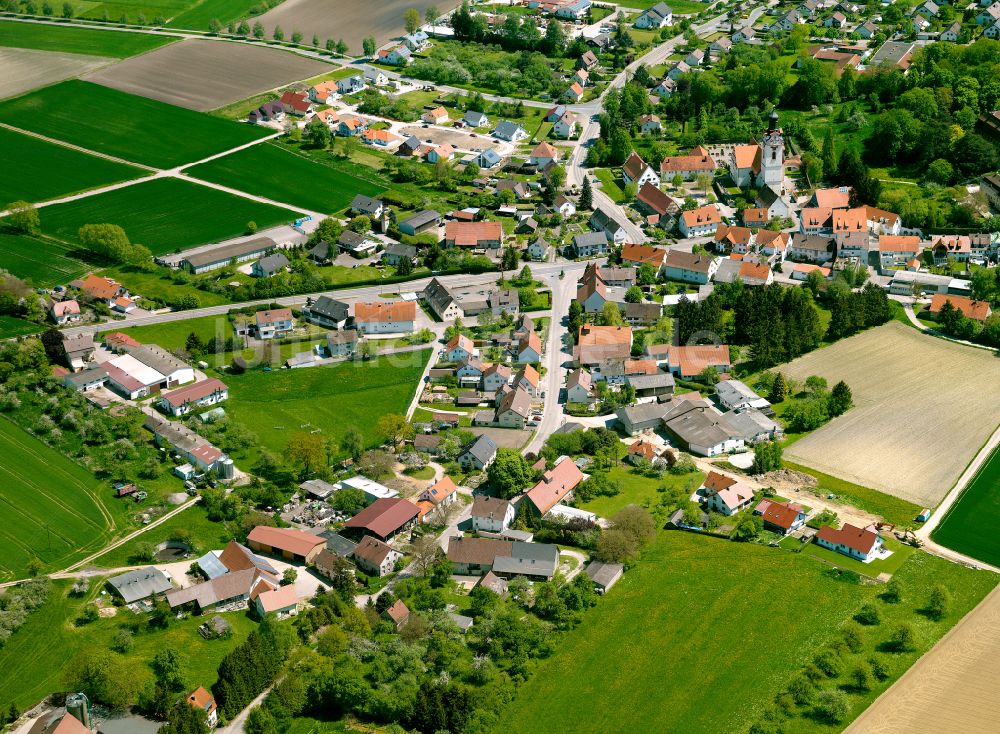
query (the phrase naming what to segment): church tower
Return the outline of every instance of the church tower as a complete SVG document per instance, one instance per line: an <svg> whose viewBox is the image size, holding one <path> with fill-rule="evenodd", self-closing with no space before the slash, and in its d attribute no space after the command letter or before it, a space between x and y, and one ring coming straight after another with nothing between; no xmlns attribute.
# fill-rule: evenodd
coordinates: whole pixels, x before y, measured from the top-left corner
<svg viewBox="0 0 1000 734"><path fill-rule="evenodd" d="M781 191L784 178L784 147L783 132L778 126L778 116L777 111L773 110L769 118L769 125L761 140L761 164L758 185L771 187L777 191Z"/></svg>

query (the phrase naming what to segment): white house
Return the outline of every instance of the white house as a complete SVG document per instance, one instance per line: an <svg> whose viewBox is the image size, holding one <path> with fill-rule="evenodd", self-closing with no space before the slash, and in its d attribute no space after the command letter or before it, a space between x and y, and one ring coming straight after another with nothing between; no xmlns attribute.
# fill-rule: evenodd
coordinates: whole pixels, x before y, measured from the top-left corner
<svg viewBox="0 0 1000 734"><path fill-rule="evenodd" d="M645 29L658 29L672 24L672 11L670 7L661 2L648 9L637 18L634 24L636 28Z"/></svg>
<svg viewBox="0 0 1000 734"><path fill-rule="evenodd" d="M514 505L506 500L482 495L476 495L471 512L472 527L474 531L480 531L498 533L507 529L513 521L515 516L515 510Z"/></svg>
<svg viewBox="0 0 1000 734"><path fill-rule="evenodd" d="M633 151L622 167L622 172L624 183L635 183L638 189L648 182L659 188L660 182L660 177L654 168L645 162L638 154Z"/></svg>
<svg viewBox="0 0 1000 734"><path fill-rule="evenodd" d="M753 488L738 480L711 470L698 491L703 496L706 507L727 516L735 514L746 508L752 503L754 497Z"/></svg>
<svg viewBox="0 0 1000 734"><path fill-rule="evenodd" d="M875 531L867 528L862 529L850 524L846 524L840 529L835 529L829 526L823 526L815 536L816 544L823 547L867 563L878 557L883 547L882 539Z"/></svg>

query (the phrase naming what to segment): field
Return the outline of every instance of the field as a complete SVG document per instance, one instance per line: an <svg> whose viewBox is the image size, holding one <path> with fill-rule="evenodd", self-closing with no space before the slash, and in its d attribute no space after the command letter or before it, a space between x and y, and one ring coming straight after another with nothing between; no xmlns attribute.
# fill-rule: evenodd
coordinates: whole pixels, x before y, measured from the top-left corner
<svg viewBox="0 0 1000 734"><path fill-rule="evenodd" d="M83 81L69 80L0 104L0 122L55 138L95 151L155 167L169 167L193 162L262 137L266 132L247 125L238 125L217 118Z"/></svg>
<svg viewBox="0 0 1000 734"><path fill-rule="evenodd" d="M328 63L301 57L284 51L236 43L225 43L196 39L186 39L180 42L94 72L85 78L90 81L130 93L195 110L206 111L291 82L324 73L332 68Z"/></svg>
<svg viewBox="0 0 1000 734"><path fill-rule="evenodd" d="M902 678L879 698L846 730L847 734L907 734L924 731L993 732L1000 717L1000 700L996 695L996 681L1000 679L1000 626L995 622L1000 614L1000 588L992 592L978 607L960 621L939 643L912 666Z"/></svg>
<svg viewBox="0 0 1000 734"><path fill-rule="evenodd" d="M132 242L143 244L156 255L183 250L187 248L244 234L247 222L254 221L262 229L292 220L297 216L295 212L256 202L176 178L160 178L94 196L48 207L41 212L42 229L47 234L69 242L75 241L80 226L90 223L112 223L122 226Z"/></svg>
<svg viewBox="0 0 1000 734"><path fill-rule="evenodd" d="M45 51L90 55L102 57L125 58L157 48L176 40L168 36L157 36L141 33L120 32L10 21L0 21L0 46L35 49Z"/></svg>
<svg viewBox="0 0 1000 734"><path fill-rule="evenodd" d="M38 202L109 184L132 179L145 175L143 170L95 156L0 127L0 169L7 171L17 171L19 175L0 178L0 201L5 203L20 200ZM58 170L58 176L51 175Z"/></svg>
<svg viewBox="0 0 1000 734"><path fill-rule="evenodd" d="M63 284L85 273L88 268L86 264L70 256L68 248L64 245L51 240L0 232L0 262L4 268L17 277L28 280L35 286L48 286Z"/></svg>
<svg viewBox="0 0 1000 734"><path fill-rule="evenodd" d="M1000 375L995 354L932 338L894 321L815 351L781 368L785 375L801 381L813 374L825 377L831 385L842 379L851 387L856 407L791 445L786 451L787 459L849 481L931 508L942 499L995 428L1000 410Z"/></svg>
<svg viewBox="0 0 1000 734"><path fill-rule="evenodd" d="M556 653L537 667L528 685L523 685L493 731L542 734L550 732L660 731L700 733L745 732L796 674L825 644L839 637L838 629L866 602L878 604L882 625L863 629L859 653L841 652L843 673L818 685L842 688L848 695L850 711L846 721L859 713L997 585L996 578L917 551L896 575L902 590L902 602L891 604L878 600L884 586L865 586L835 578L807 556L677 532L661 532L653 546L583 621L556 645ZM861 693L850 686L848 678L853 666L871 656L878 656L888 672L888 679ZM793 705L778 730L800 734L838 731L840 727L826 725ZM938 583L953 591L946 617L936 622L921 613L930 589ZM917 643L910 653L886 653L883 642L902 621L914 627Z"/></svg>
<svg viewBox="0 0 1000 734"><path fill-rule="evenodd" d="M111 63L114 60L95 56L53 52L0 46L0 99L15 96L44 85L52 84L78 75Z"/></svg>
<svg viewBox="0 0 1000 734"><path fill-rule="evenodd" d="M69 596L70 581L55 581L48 601L27 619L26 623L11 637L0 651L0 704L16 703L21 710L25 710L47 695L66 690L65 677L72 671L70 663L82 651L109 649L118 629L126 625L135 625L136 629L128 659L133 662L143 682L152 681L152 672L148 665L157 651L168 645L180 651L185 691L200 686L210 687L217 679L217 668L223 656L246 638L256 624L244 613L232 612L224 615L234 630L229 640L204 640L197 632L197 627L205 621L204 617L190 616L180 621L172 621L167 629L151 629L125 608L116 615L80 627L75 624L87 599ZM88 598L96 596L101 587L100 579L94 579Z"/></svg>
<svg viewBox="0 0 1000 734"><path fill-rule="evenodd" d="M256 0L203 0L195 2L191 8L174 16L169 21L167 25L172 28L200 30L206 29L212 19L218 19L221 23L225 24L232 20L246 17L250 8L258 4Z"/></svg>
<svg viewBox="0 0 1000 734"><path fill-rule="evenodd" d="M988 461L982 465L975 476L932 534L934 540L950 548L996 566L1000 564L1000 450L995 450Z"/></svg>
<svg viewBox="0 0 1000 734"><path fill-rule="evenodd" d="M225 408L230 419L241 424L256 435L258 446L279 455L283 453L292 435L297 432L318 430L336 446L350 427L361 431L367 446L373 446L382 442L375 425L380 416L390 413L405 413L424 367L432 352L428 350L378 358L367 362L349 362L326 367L268 372L252 371L242 376L231 375L226 378L230 396Z"/></svg>
<svg viewBox="0 0 1000 734"><path fill-rule="evenodd" d="M105 505L103 498L110 497L110 488L102 485L86 470L54 451L7 420L0 420L0 500L4 507L0 538L4 548L0 561L0 581L24 576L27 562L37 557L48 569L61 568L74 560L98 549L112 538L122 519L123 505Z"/></svg>
<svg viewBox="0 0 1000 734"><path fill-rule="evenodd" d="M148 299L155 299L168 304L174 302L185 295L195 295L199 301L199 307L226 304L230 300L222 294L214 293L195 288L191 285L174 283L170 276L175 272L165 268L157 268L151 272L146 272L130 266L116 266L102 270L100 274L115 278L133 293L137 293Z"/></svg>
<svg viewBox="0 0 1000 734"><path fill-rule="evenodd" d="M0 315L0 338L5 339L39 332L43 330L43 326L7 315Z"/></svg>
<svg viewBox="0 0 1000 734"><path fill-rule="evenodd" d="M630 470L626 464L610 469L608 476L613 481L618 481L622 487L622 493L611 497L597 497L586 503L579 504L581 508L595 513L608 519L627 504L635 504L646 507L655 506L661 497L656 488L663 486L676 487L690 487L692 494L706 475L702 471L684 475L664 474L663 478L652 478L643 476Z"/></svg>
<svg viewBox="0 0 1000 734"><path fill-rule="evenodd" d="M426 8L433 5L442 15L461 4L456 0L433 2L429 0L382 0L377 3L342 3L335 13L330 12L329 0L287 0L260 17L269 37L274 27L280 25L288 37L294 30L300 30L308 36L317 33L323 42L327 39L342 39L349 44L350 53L362 54L362 39L369 36L374 37L378 47L405 32L403 17L405 10L412 7L418 9L422 18Z"/></svg>
<svg viewBox="0 0 1000 734"><path fill-rule="evenodd" d="M375 196L384 189L373 184L272 143L264 143L188 169L187 173L194 177L246 191L258 195L326 213L338 212L348 206L357 193Z"/></svg>

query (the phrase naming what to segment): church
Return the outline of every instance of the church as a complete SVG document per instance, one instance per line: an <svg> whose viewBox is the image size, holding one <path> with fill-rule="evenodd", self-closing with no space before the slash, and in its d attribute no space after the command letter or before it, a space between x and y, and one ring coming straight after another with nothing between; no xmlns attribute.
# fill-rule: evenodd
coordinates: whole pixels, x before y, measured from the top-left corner
<svg viewBox="0 0 1000 734"><path fill-rule="evenodd" d="M757 207L768 209L769 217L788 217L792 211L790 202L787 197L784 185L785 176L783 131L778 126L778 115L775 109L769 117L769 124L760 141L751 144L734 146L730 157L729 166L730 177L738 188L757 188Z"/></svg>

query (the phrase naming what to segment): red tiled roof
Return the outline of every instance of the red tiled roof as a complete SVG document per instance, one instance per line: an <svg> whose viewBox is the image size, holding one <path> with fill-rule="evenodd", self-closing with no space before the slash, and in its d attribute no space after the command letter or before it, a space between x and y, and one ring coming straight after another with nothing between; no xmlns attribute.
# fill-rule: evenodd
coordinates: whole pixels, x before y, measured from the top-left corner
<svg viewBox="0 0 1000 734"><path fill-rule="evenodd" d="M768 523L781 528L787 531L791 529L798 516L802 509L797 505L778 502L771 500L763 500L758 507L759 510L763 505L762 516L762 520Z"/></svg>
<svg viewBox="0 0 1000 734"><path fill-rule="evenodd" d="M658 268L662 266L665 260L667 251L665 249L651 246L634 244L625 244L622 249L621 258L623 263L633 263L638 265L645 264L649 264Z"/></svg>
<svg viewBox="0 0 1000 734"><path fill-rule="evenodd" d="M366 529L375 535L382 537L387 537L418 515L418 509L415 504L404 499L396 498L380 498L364 509L345 524L346 528Z"/></svg>
<svg viewBox="0 0 1000 734"><path fill-rule="evenodd" d="M298 600L294 584L282 586L275 590L270 590L260 593L257 599L265 613L276 611L295 605Z"/></svg>
<svg viewBox="0 0 1000 734"><path fill-rule="evenodd" d="M218 391L226 391L227 387L222 381L215 378L210 378L167 393L162 396L172 407L180 407L190 402L196 401L206 397Z"/></svg>
<svg viewBox="0 0 1000 734"><path fill-rule="evenodd" d="M459 221L450 221L446 224L445 235L445 241L454 241L456 246L476 247L482 242L494 242L502 240L502 226L500 222L492 221L469 222Z"/></svg>
<svg viewBox="0 0 1000 734"><path fill-rule="evenodd" d="M566 457L550 470L544 473L542 480L527 492L527 496L543 515L564 498L583 481L583 475L571 458Z"/></svg>
<svg viewBox="0 0 1000 734"><path fill-rule="evenodd" d="M325 539L312 534L296 530L284 528L277 528L266 526L256 526L248 536L248 540L276 549L289 552L297 555L306 556L316 547L325 544Z"/></svg>
<svg viewBox="0 0 1000 734"><path fill-rule="evenodd" d="M990 316L991 312L989 302L973 300L967 297L961 296L942 294L934 294L929 310L933 313L938 313L946 302L950 302L952 306L962 313L965 317L979 321L983 321Z"/></svg>
<svg viewBox="0 0 1000 734"><path fill-rule="evenodd" d="M878 537L877 533L846 523L840 530L827 526L820 527L817 537L832 544L842 545L867 555L874 546Z"/></svg>
<svg viewBox="0 0 1000 734"><path fill-rule="evenodd" d="M416 317L416 304L412 301L398 301L386 303L384 302L368 303L359 302L355 304L355 321L359 323L380 322L413 322Z"/></svg>

